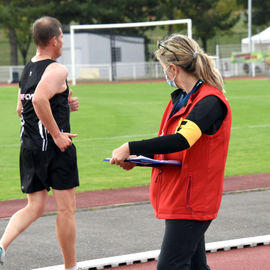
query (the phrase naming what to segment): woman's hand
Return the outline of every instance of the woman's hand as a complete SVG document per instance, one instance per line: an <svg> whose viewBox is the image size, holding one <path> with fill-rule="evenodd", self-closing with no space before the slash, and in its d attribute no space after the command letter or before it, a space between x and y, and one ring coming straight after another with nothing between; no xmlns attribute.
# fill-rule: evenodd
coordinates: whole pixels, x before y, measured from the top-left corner
<svg viewBox="0 0 270 270"><path fill-rule="evenodd" d="M112 157L110 161L111 164L119 165L121 167L126 170L129 170L135 167L136 165L136 164L129 162L125 162L126 159L130 157L134 157L135 156L130 156L130 152L128 143L126 143L124 144L118 148L112 151Z"/></svg>
<svg viewBox="0 0 270 270"><path fill-rule="evenodd" d="M123 163L125 159L129 158L130 152L128 143L126 143L124 144L118 148L114 150L113 149L112 156L110 163L113 164L119 165Z"/></svg>
<svg viewBox="0 0 270 270"><path fill-rule="evenodd" d="M136 165L136 163L126 161L124 162L122 163L124 164L120 164L120 167L124 169L125 170L129 170L133 169ZM137 157L136 155L131 155L128 157L129 159Z"/></svg>

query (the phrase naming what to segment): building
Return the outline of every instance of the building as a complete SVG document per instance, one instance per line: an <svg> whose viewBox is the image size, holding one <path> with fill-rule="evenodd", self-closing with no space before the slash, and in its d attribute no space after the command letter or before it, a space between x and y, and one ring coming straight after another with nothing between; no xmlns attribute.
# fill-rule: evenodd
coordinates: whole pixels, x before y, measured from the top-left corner
<svg viewBox="0 0 270 270"><path fill-rule="evenodd" d="M145 42L144 37L139 36L119 35L112 35L104 33L99 34L93 33L75 33L75 57L76 77L78 80L101 79L112 79L112 80L120 78L132 78L134 74L132 64L145 63ZM63 41L64 41L62 55L58 60L61 64L62 63L68 67L71 67L70 34L64 34ZM136 70L137 75L143 75L145 71L142 67L140 70Z"/></svg>

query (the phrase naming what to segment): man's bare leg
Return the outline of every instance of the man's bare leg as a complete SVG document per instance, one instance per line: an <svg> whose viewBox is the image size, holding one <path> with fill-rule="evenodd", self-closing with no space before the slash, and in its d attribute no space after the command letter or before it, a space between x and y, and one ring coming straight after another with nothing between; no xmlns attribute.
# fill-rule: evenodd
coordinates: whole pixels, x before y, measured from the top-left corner
<svg viewBox="0 0 270 270"><path fill-rule="evenodd" d="M60 245L64 259L65 268L73 268L76 264L76 226L75 215L76 205L75 188L67 190L57 190L53 189L53 192L57 207L58 214L57 215L56 232L58 241Z"/></svg>
<svg viewBox="0 0 270 270"><path fill-rule="evenodd" d="M9 245L14 241L17 236L21 233L37 219L43 214L46 203L47 202L48 194L47 190L43 190L41 191L35 192L27 195L28 201L27 205L23 208L15 213L11 218L0 241L0 246L1 244L6 252Z"/></svg>

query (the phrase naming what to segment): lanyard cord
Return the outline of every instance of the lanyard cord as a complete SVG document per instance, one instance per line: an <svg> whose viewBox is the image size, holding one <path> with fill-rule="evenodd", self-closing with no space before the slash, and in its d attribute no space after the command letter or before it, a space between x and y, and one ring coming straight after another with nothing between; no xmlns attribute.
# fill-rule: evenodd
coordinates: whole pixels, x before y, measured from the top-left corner
<svg viewBox="0 0 270 270"><path fill-rule="evenodd" d="M176 102L170 114L169 118L170 118L176 113L184 106L186 105L188 100L189 100L190 95L196 92L200 87L203 83L203 81L199 79L191 91L187 94L183 91L179 96L179 97Z"/></svg>

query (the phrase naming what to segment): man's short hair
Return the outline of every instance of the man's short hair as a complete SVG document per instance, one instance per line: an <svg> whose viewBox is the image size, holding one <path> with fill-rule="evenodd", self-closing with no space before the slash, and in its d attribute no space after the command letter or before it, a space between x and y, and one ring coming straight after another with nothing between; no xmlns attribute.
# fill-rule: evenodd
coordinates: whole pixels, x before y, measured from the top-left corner
<svg viewBox="0 0 270 270"><path fill-rule="evenodd" d="M32 32L34 41L37 46L44 46L48 45L49 41L55 36L57 37L61 34L60 30L62 27L60 22L55 18L47 16L45 16L38 19L34 22Z"/></svg>

